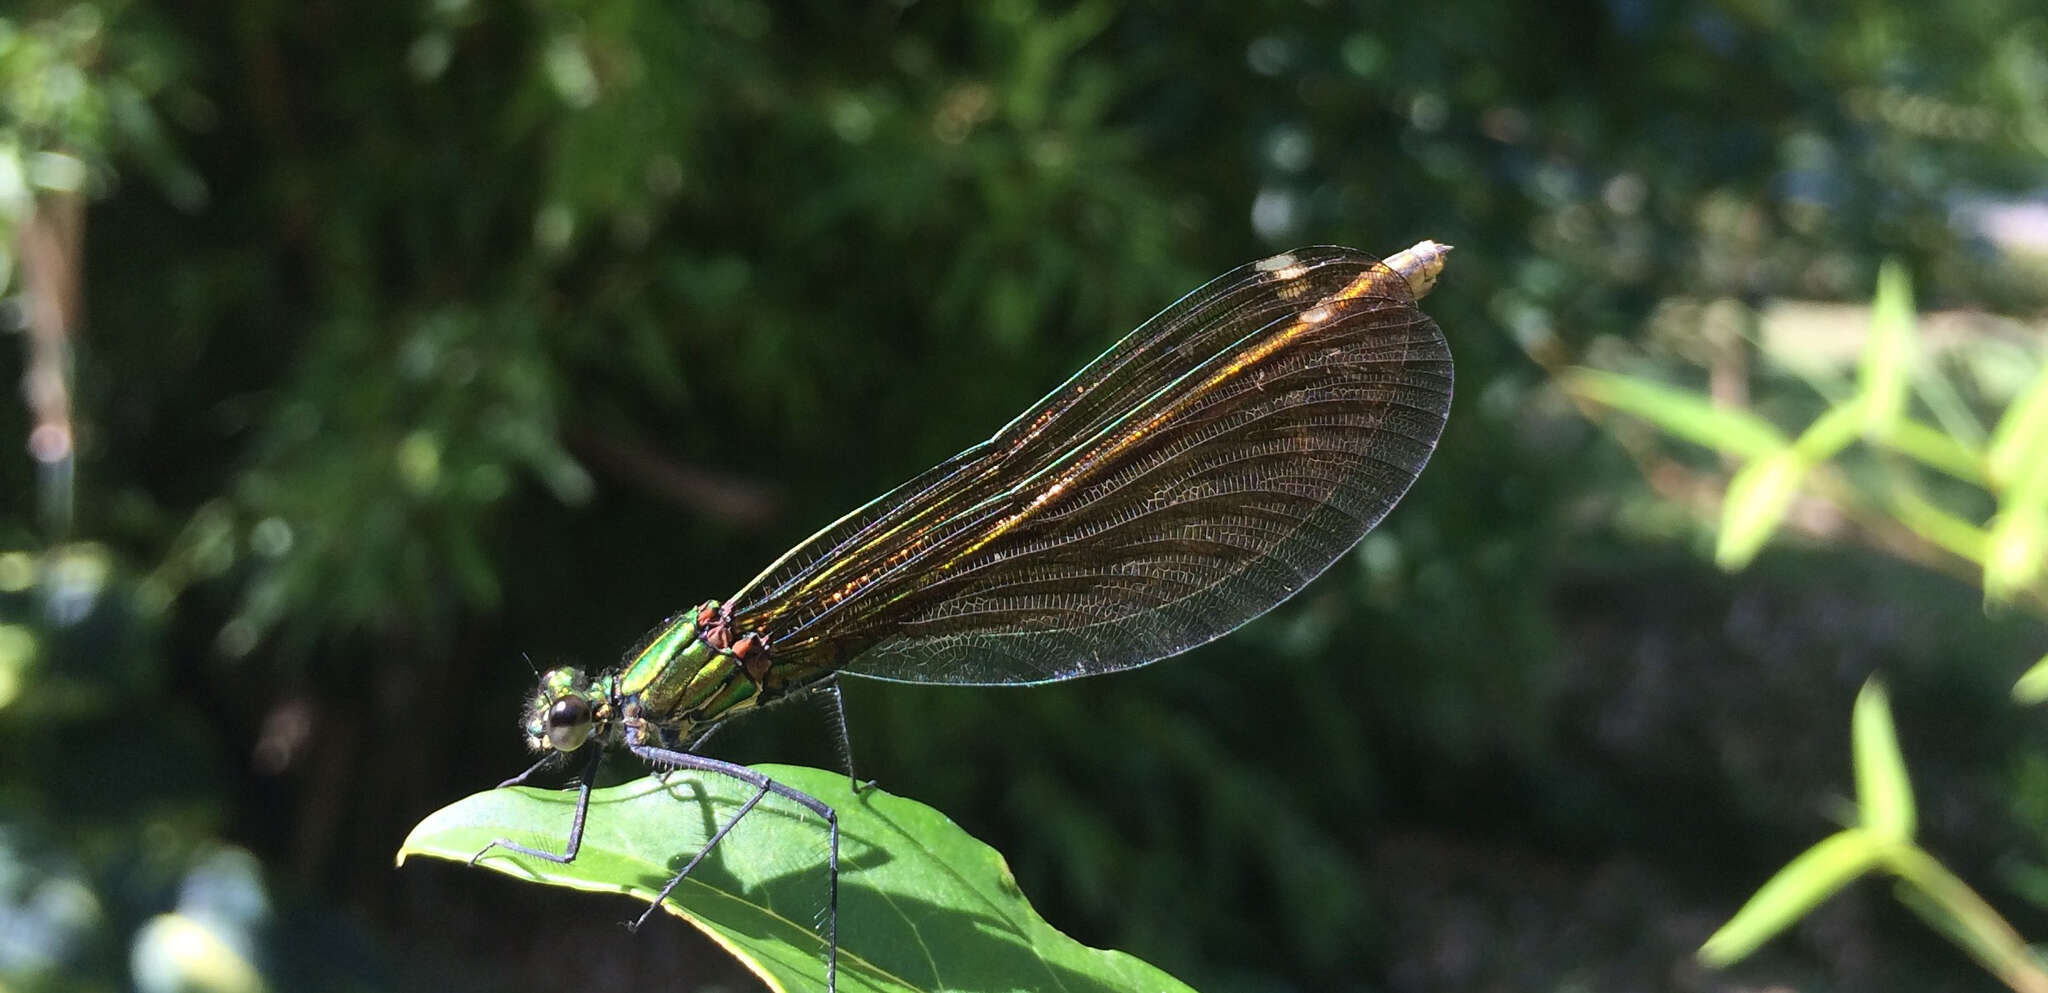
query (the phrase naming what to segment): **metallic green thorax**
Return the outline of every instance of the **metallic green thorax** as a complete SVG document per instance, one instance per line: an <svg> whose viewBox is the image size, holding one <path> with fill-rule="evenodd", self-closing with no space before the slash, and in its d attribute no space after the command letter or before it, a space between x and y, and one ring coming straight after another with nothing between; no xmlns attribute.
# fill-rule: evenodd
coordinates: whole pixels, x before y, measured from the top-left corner
<svg viewBox="0 0 2048 993"><path fill-rule="evenodd" d="M826 669L775 664L763 638L754 633L735 634L719 601L709 601L671 617L645 639L615 672L591 679L575 668L557 668L545 674L526 711L525 729L533 750L574 750L591 738L607 744L616 744L631 731L650 733L652 741L672 746L695 730L781 698L830 674Z"/></svg>
<svg viewBox="0 0 2048 993"><path fill-rule="evenodd" d="M762 687L731 652L714 646L706 636L718 620L718 602L710 601L670 618L623 667L617 675L616 693L626 703L639 703L639 716L650 724L676 731L687 730L688 726L717 720L753 704Z"/></svg>

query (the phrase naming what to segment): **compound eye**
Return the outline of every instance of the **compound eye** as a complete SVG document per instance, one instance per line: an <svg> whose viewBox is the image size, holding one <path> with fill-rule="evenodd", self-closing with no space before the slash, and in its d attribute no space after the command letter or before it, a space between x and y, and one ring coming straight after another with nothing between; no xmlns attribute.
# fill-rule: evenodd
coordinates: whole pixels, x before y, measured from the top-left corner
<svg viewBox="0 0 2048 993"><path fill-rule="evenodd" d="M557 699L549 709L547 717L547 734L551 748L564 753L576 751L588 738L592 729L590 705L586 699L576 696L564 696Z"/></svg>

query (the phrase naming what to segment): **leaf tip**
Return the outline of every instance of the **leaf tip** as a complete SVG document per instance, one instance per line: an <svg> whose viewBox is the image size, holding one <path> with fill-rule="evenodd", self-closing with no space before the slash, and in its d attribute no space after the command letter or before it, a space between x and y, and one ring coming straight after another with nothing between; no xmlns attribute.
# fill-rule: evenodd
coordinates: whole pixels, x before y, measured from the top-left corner
<svg viewBox="0 0 2048 993"><path fill-rule="evenodd" d="M1858 787L1858 803L1862 827L1879 837L1896 842L1910 842L1916 828L1916 814L1909 778L1899 744L1884 682L1873 675L1859 693L1852 712L1852 752Z"/></svg>
<svg viewBox="0 0 2048 993"><path fill-rule="evenodd" d="M2027 705L2038 704L2048 699L2048 655L2044 655L2042 659L2033 664L2016 682L2011 691L2016 702Z"/></svg>

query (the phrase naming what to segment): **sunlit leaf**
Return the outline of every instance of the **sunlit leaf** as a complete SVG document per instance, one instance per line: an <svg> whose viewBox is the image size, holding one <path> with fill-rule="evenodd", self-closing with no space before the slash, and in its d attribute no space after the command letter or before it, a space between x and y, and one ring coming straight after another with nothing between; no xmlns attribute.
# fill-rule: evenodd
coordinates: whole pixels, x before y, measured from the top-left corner
<svg viewBox="0 0 2048 993"><path fill-rule="evenodd" d="M1992 602L2005 602L2038 585L2048 573L2048 367L2044 371L2001 420L1989 456L1993 479L2004 488L1999 495L1999 509L1988 528L1988 547L1983 562L1986 599Z"/></svg>
<svg viewBox="0 0 2048 993"><path fill-rule="evenodd" d="M1857 440L1867 422L1865 411L1872 401L1866 396L1860 394L1829 409L1807 427L1793 443L1792 448L1810 464L1817 464L1831 458Z"/></svg>
<svg viewBox="0 0 2048 993"><path fill-rule="evenodd" d="M160 913L136 931L128 957L139 988L155 990L189 990L207 993L266 993L270 989L261 972L232 934L223 934L219 923L184 913Z"/></svg>
<svg viewBox="0 0 2048 993"><path fill-rule="evenodd" d="M2048 365L2044 365L2028 387L2005 412L1994 430L1987 457L1992 479L2002 485L2010 485L2024 473L2035 470L2048 461Z"/></svg>
<svg viewBox="0 0 2048 993"><path fill-rule="evenodd" d="M1887 693L1879 679L1869 679L1857 696L1852 719L1852 743L1861 827L1882 839L1893 842L1909 842L1914 834L1916 815L1910 785L1890 711Z"/></svg>
<svg viewBox="0 0 2048 993"><path fill-rule="evenodd" d="M1748 564L1776 530L1797 494L1809 469L1809 463L1796 451L1785 449L1767 457L1754 460L1738 471L1730 481L1724 503L1715 559L1722 568L1735 571Z"/></svg>
<svg viewBox="0 0 2048 993"><path fill-rule="evenodd" d="M1983 454L1951 435L1910 418L1902 418L1893 424L1891 432L1878 441L1891 450L1903 454L1954 478L1981 486L1989 482Z"/></svg>
<svg viewBox="0 0 2048 993"><path fill-rule="evenodd" d="M1988 529L1986 553L1983 560L1984 593L1987 600L1994 603L2008 602L2040 581L2048 564L2048 513L2028 507L2013 507L1999 513L1992 521Z"/></svg>
<svg viewBox="0 0 2048 993"><path fill-rule="evenodd" d="M2048 989L2048 975L2027 943L1984 899L1926 852L1911 846L1897 846L1886 855L1889 866L1899 877L1896 893L1901 902L1969 953L2013 989L2035 993Z"/></svg>
<svg viewBox="0 0 2048 993"><path fill-rule="evenodd" d="M1947 363L1926 363L1911 378L1913 397L1925 406L1932 420L1937 427L1929 430L1951 440L1958 445L1980 454L1987 442L1989 432L1981 422L1951 374Z"/></svg>
<svg viewBox="0 0 2048 993"><path fill-rule="evenodd" d="M1086 947L1052 928L1029 906L1001 857L930 807L871 788L854 795L844 774L768 764L759 770L834 807L842 825L838 989L846 993L1042 989L1082 991L1185 991L1174 979L1129 955ZM827 889L825 826L810 812L771 796L743 820L663 905L725 946L775 990L814 991L825 987L824 915ZM752 787L724 777L674 773L665 784L651 777L594 792L583 847L575 863L561 865L498 850L476 864L528 880L587 891L622 893L646 902L753 793ZM477 793L432 814L415 827L398 853L464 861L499 836L547 850L560 850L568 828L574 793L521 787Z"/></svg>
<svg viewBox="0 0 2048 993"><path fill-rule="evenodd" d="M1786 448L1787 440L1771 423L1744 409L1719 406L1699 394L1647 380L1589 368L1572 369L1560 379L1564 389L1580 398L1642 418L1673 436L1731 455L1751 460Z"/></svg>
<svg viewBox="0 0 2048 993"><path fill-rule="evenodd" d="M1880 269L1868 340L1862 355L1859 378L1864 434L1875 439L1889 436L1905 410L1908 381L1917 347L1912 292L1909 278L1897 261L1887 261Z"/></svg>
<svg viewBox="0 0 2048 993"><path fill-rule="evenodd" d="M2048 699L2048 655L2044 655L2042 659L2033 664L2014 685L2012 693L2016 701L2025 704L2038 704Z"/></svg>
<svg viewBox="0 0 2048 993"><path fill-rule="evenodd" d="M1984 560L1989 537L1983 529L1929 502L1912 487L1899 486L1892 489L1890 506L1897 520L1918 536L1965 560L1981 564Z"/></svg>
<svg viewBox="0 0 2048 993"><path fill-rule="evenodd" d="M1833 894L1878 863L1883 844L1859 829L1849 829L1828 837L1794 859L1760 888L1744 906L1703 944L1697 955L1712 967L1725 967L1743 958Z"/></svg>

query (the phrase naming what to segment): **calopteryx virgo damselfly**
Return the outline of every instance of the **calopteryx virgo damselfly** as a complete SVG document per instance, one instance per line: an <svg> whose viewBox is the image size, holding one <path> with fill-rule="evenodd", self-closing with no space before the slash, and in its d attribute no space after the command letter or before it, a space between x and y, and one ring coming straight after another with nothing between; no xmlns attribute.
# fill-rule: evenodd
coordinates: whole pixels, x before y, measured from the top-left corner
<svg viewBox="0 0 2048 993"><path fill-rule="evenodd" d="M839 833L836 812L820 801L751 769L694 752L719 723L782 700L836 689L840 673L901 682L994 685L1045 683L1139 667L1223 636L1299 591L1376 525L1410 487L1434 450L1452 402L1453 363L1441 330L1415 306L1441 273L1448 247L1427 240L1383 262L1355 249L1307 247L1238 267L1199 288L1143 324L994 435L806 538L725 601L707 601L665 620L612 671L592 677L573 667L547 671L527 707L523 730L542 761L503 785L519 784L558 757L584 751L579 798L565 849L557 854L499 839L471 860L498 847L562 863L576 858L599 760L606 749L622 747L658 768L711 772L751 784L756 792L659 893L644 919L747 812L772 793L812 810L828 827L827 990L837 990Z"/></svg>

